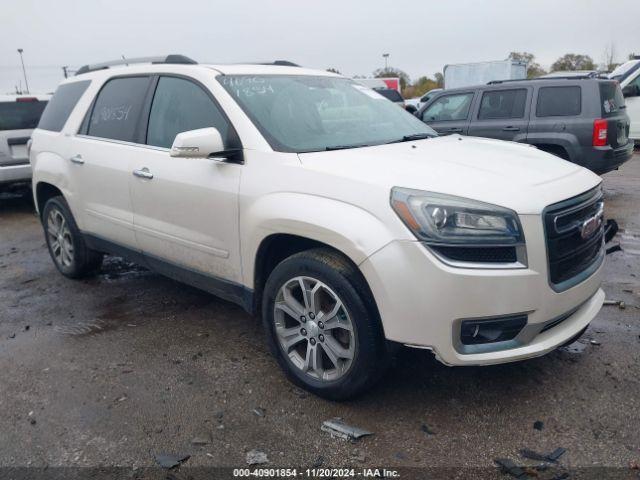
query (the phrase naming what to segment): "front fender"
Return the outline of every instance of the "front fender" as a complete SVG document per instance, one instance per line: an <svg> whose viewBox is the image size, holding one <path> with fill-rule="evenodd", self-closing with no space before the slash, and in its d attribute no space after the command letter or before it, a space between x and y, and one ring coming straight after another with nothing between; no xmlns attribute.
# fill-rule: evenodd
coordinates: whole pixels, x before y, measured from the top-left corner
<svg viewBox="0 0 640 480"><path fill-rule="evenodd" d="M328 245L342 252L353 262L358 265L375 252L393 240L395 236L384 223L370 212L352 204L337 200L303 193L281 192L262 196L241 213L240 230L244 284L253 288L255 261L258 249L264 239L273 234L291 234L317 241Z"/></svg>

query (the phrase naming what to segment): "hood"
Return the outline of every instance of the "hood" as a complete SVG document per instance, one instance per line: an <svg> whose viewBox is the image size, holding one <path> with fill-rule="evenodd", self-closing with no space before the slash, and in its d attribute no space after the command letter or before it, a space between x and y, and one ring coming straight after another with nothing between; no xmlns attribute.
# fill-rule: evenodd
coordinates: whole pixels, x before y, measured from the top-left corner
<svg viewBox="0 0 640 480"><path fill-rule="evenodd" d="M390 189L395 186L459 196L486 202L510 208L521 214L538 214L548 205L577 195L601 183L601 178L586 169L525 144L487 139L454 135L411 142L325 152L316 152L299 154L302 164L307 168L336 176Z"/></svg>

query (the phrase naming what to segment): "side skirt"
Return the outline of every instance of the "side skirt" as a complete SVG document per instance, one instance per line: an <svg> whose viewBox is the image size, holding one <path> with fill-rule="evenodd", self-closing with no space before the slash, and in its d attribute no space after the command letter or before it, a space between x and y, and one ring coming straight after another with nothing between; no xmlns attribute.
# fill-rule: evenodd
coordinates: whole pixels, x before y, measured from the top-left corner
<svg viewBox="0 0 640 480"><path fill-rule="evenodd" d="M254 291L240 284L217 277L209 275L168 262L160 258L146 254L138 250L134 250L93 235L84 233L84 237L88 247L94 250L123 257L130 261L150 269L155 272L212 294L223 299L237 304L250 314L254 315Z"/></svg>

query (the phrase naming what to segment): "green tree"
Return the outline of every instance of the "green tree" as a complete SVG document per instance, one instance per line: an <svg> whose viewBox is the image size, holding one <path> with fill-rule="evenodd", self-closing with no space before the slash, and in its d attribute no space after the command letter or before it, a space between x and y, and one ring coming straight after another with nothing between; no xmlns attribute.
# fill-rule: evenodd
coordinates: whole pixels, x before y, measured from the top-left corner
<svg viewBox="0 0 640 480"><path fill-rule="evenodd" d="M411 98L420 97L429 91L435 88L439 88L437 80L435 80L425 76L421 76L413 84L408 86L402 91L404 98Z"/></svg>
<svg viewBox="0 0 640 480"><path fill-rule="evenodd" d="M595 70L596 66L592 58L588 55L576 54L566 54L551 65L551 72L560 71L591 70Z"/></svg>
<svg viewBox="0 0 640 480"><path fill-rule="evenodd" d="M391 67L376 69L372 74L374 78L387 78L398 77L400 80L400 85L402 92L410 83L410 78L408 74L402 70Z"/></svg>
<svg viewBox="0 0 640 480"><path fill-rule="evenodd" d="M540 64L535 61L535 55L528 52L510 52L507 59L518 61L522 61L527 63L527 78L536 78L541 76L547 73L544 68L541 67Z"/></svg>
<svg viewBox="0 0 640 480"><path fill-rule="evenodd" d="M437 88L444 88L444 75L440 72L436 72L434 75L436 83L437 83Z"/></svg>

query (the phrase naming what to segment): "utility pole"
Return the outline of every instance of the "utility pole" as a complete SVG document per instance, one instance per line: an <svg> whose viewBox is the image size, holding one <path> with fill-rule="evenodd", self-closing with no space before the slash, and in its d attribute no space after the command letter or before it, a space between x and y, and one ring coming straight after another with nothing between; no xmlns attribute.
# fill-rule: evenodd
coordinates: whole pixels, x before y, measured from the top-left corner
<svg viewBox="0 0 640 480"><path fill-rule="evenodd" d="M389 69L388 68L388 59L390 55L389 53L383 53L382 55L385 61L385 70Z"/></svg>
<svg viewBox="0 0 640 480"><path fill-rule="evenodd" d="M64 78L67 79L68 77L68 70L67 72L68 66L62 66L63 74L64 74Z"/></svg>
<svg viewBox="0 0 640 480"><path fill-rule="evenodd" d="M25 81L26 89L26 93L29 94L29 90L27 77L23 59L23 49L21 48L17 49L17 50L20 56L23 72L24 77Z"/></svg>

